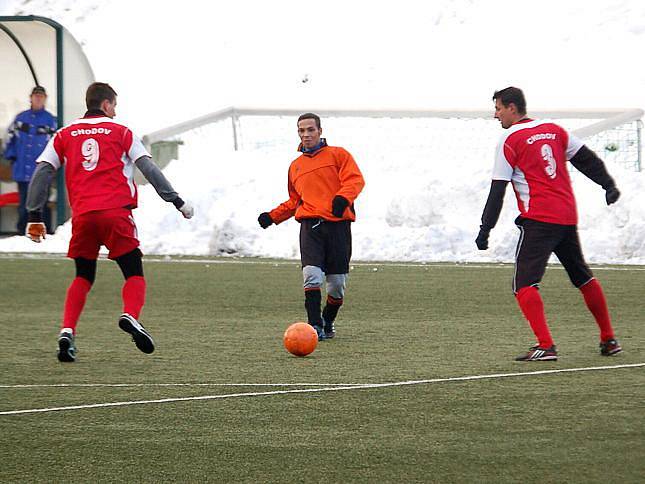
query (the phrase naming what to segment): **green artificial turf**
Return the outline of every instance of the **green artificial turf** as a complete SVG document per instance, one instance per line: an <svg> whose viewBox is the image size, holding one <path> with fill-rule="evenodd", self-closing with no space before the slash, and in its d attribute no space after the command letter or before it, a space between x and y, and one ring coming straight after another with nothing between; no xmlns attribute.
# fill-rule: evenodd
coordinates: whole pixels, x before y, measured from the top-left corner
<svg viewBox="0 0 645 484"><path fill-rule="evenodd" d="M211 260L189 261L146 260L147 302L140 320L153 335L158 349L151 355L141 354L117 325L120 308L121 273L113 263L101 260L96 281L77 329L78 361L62 365L55 357L57 333L66 289L73 276L73 262L63 259L37 259L19 256L0 258L3 349L0 363L0 412L117 402L330 388L322 384L367 384L645 363L643 268L598 268L594 272L604 286L623 353L609 359L598 355L597 328L581 298L558 266L548 269L541 291L561 360L554 363L519 363L512 360L534 341L510 291L511 266L354 264L335 340L321 342L315 352L304 359L291 356L282 348L282 335L289 323L305 318L299 266L296 262ZM0 416L0 482L642 482L645 469L645 367L309 392L89 408ZM73 384L146 384L139 386L10 387L11 385ZM249 386L253 384L308 383L312 386ZM170 383L228 384L204 386L163 386Z"/></svg>

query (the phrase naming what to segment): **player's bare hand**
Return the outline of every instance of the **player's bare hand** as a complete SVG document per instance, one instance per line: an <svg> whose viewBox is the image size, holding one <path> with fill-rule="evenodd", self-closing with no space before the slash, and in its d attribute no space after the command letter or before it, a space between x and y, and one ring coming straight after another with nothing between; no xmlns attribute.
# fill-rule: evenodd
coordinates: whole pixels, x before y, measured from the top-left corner
<svg viewBox="0 0 645 484"><path fill-rule="evenodd" d="M194 215L194 209L192 205L187 202L185 202L178 210L182 213L183 217L187 219L191 219Z"/></svg>
<svg viewBox="0 0 645 484"><path fill-rule="evenodd" d="M26 231L26 235L34 242L39 243L46 238L46 228L44 223L40 222L31 222L27 224Z"/></svg>

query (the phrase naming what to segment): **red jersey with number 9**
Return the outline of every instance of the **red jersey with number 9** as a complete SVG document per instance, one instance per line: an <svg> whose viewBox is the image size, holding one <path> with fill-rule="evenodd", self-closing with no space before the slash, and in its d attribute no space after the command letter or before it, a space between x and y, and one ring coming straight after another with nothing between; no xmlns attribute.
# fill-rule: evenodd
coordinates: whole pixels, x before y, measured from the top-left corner
<svg viewBox="0 0 645 484"><path fill-rule="evenodd" d="M130 129L104 116L89 116L77 120L57 132L39 157L38 162L48 162L57 169L65 165L65 180L73 216L77 216L87 212L118 208L137 208L137 190L133 177L136 160L142 156L150 156L140 139L133 134Z"/></svg>

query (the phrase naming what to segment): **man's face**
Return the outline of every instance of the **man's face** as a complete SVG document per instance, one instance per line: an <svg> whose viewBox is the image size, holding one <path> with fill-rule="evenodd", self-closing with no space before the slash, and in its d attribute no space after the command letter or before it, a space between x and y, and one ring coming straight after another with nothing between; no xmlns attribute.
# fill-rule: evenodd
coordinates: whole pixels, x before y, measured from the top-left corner
<svg viewBox="0 0 645 484"><path fill-rule="evenodd" d="M302 144L305 149L310 149L314 147L319 143L322 133L322 129L317 127L315 119L304 119L298 122L298 134L301 140Z"/></svg>
<svg viewBox="0 0 645 484"><path fill-rule="evenodd" d="M504 106L500 99L495 99L495 119L498 119L504 129L507 129L520 119L522 116L518 115L516 107L514 103L509 103L509 106Z"/></svg>
<svg viewBox="0 0 645 484"><path fill-rule="evenodd" d="M47 97L45 94L39 93L35 93L30 96L30 100L32 109L35 110L39 110L44 109L46 102Z"/></svg>
<svg viewBox="0 0 645 484"><path fill-rule="evenodd" d="M115 97L113 102L112 102L108 100L104 100L101 105L101 108L106 114L109 118L114 118L116 115L117 98Z"/></svg>

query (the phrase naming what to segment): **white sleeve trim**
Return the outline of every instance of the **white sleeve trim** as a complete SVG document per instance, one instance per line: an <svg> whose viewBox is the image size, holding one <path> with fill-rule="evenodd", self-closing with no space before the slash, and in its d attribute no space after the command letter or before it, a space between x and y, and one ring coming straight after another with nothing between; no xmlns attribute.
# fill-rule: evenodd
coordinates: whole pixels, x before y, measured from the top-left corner
<svg viewBox="0 0 645 484"><path fill-rule="evenodd" d="M57 170L61 167L61 162L57 152L54 147L54 142L59 133L56 133L48 142L45 148L37 160L38 163L42 162L46 162L50 164Z"/></svg>
<svg viewBox="0 0 645 484"><path fill-rule="evenodd" d="M131 161L135 161L141 157L146 156L151 157L151 155L145 147L140 138L139 138L132 132L132 144L127 153L127 154Z"/></svg>
<svg viewBox="0 0 645 484"><path fill-rule="evenodd" d="M503 136L498 145L496 151L495 161L493 169L492 178L494 180L498 180L511 181L513 173L513 168L510 164L506 158L504 154L504 150L505 142L508 136Z"/></svg>
<svg viewBox="0 0 645 484"><path fill-rule="evenodd" d="M566 148L566 157L569 161L579 150L584 145L583 141L572 134L568 132L568 144Z"/></svg>

